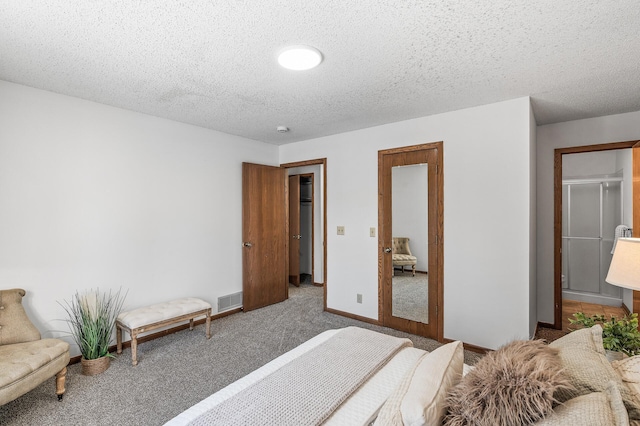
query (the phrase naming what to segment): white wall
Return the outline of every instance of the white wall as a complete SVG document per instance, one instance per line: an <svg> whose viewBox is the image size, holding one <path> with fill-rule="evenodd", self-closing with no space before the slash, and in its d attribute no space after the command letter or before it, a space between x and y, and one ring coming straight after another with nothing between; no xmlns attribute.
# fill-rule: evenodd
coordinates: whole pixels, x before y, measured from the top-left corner
<svg viewBox="0 0 640 426"><path fill-rule="evenodd" d="M633 228L633 150L631 149L617 151L617 159L618 169L623 171L623 223ZM629 310L633 310L633 291L629 289L623 289L623 303Z"/></svg>
<svg viewBox="0 0 640 426"><path fill-rule="evenodd" d="M529 98L519 99L380 126L287 145L280 146L280 163L327 157L327 206L328 236L327 306L331 308L374 319L378 319L378 239L369 237L369 228L378 224L377 150L444 140L444 334L446 338L456 339L492 349L515 337L528 338L530 331L530 290L532 273L530 269L531 245L530 239L532 194L531 119ZM345 236L335 235L338 225L345 226ZM363 304L356 303L357 293L363 294Z"/></svg>
<svg viewBox="0 0 640 426"><path fill-rule="evenodd" d="M59 330L66 330L64 310L55 302L70 299L75 291L92 288L128 290L126 309L187 295L204 298L217 310L217 297L242 290L241 233L241 162L246 161L278 165L278 147L267 144L48 92L0 81L0 288L22 287L27 291L25 302L27 312L45 337L60 336Z"/></svg>
<svg viewBox="0 0 640 426"><path fill-rule="evenodd" d="M533 113L533 109L530 106L529 113L529 154L530 158L529 169L529 188L530 193L529 218L530 222L529 235L529 318L529 337L533 339L538 321L537 310L537 253L536 249L537 243L536 214L537 199L536 188L536 134L537 130L535 117Z"/></svg>
<svg viewBox="0 0 640 426"><path fill-rule="evenodd" d="M628 113L540 126L537 129L537 246L538 321L543 322L553 323L554 319L553 299L554 281L553 266L554 262L553 255L554 246L553 241L553 211L554 197L553 193L554 149L561 148L634 140L640 139L640 111Z"/></svg>
<svg viewBox="0 0 640 426"><path fill-rule="evenodd" d="M617 170L622 170L623 180L623 219L622 223L633 228L633 149L616 150L616 158Z"/></svg>
<svg viewBox="0 0 640 426"><path fill-rule="evenodd" d="M613 176L619 171L617 159L618 159L618 150L611 151L602 151L568 154L562 156L562 169L563 179L598 177L609 176Z"/></svg>

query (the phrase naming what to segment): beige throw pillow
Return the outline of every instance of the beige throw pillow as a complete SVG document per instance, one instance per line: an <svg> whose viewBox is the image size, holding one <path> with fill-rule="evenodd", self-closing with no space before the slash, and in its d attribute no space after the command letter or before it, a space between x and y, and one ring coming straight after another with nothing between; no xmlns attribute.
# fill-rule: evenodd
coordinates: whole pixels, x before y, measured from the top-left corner
<svg viewBox="0 0 640 426"><path fill-rule="evenodd" d="M407 375L390 396L381 409L377 419L374 425L403 425L407 426L432 425L441 425L445 407L444 403L448 390L458 382L462 376L464 355L462 342L452 342L422 356L416 365Z"/></svg>
<svg viewBox="0 0 640 426"><path fill-rule="evenodd" d="M536 426L602 426L606 425L615 426L629 426L629 419L618 388L616 382L610 382L605 391L586 394L570 400L556 408L553 413L543 420L536 423Z"/></svg>
<svg viewBox="0 0 640 426"><path fill-rule="evenodd" d="M593 327L574 331L553 342L549 346L559 349L559 353L565 371L574 389L567 389L559 390L555 395L560 402L567 401L578 396L594 392L604 392L611 381L616 382L631 419L640 419L640 401L635 398L633 393L622 381L619 375L614 370L613 366L606 358L602 340L602 329L600 325L594 325Z"/></svg>
<svg viewBox="0 0 640 426"><path fill-rule="evenodd" d="M612 362L612 366L632 395L638 406L640 406L640 355L635 356Z"/></svg>

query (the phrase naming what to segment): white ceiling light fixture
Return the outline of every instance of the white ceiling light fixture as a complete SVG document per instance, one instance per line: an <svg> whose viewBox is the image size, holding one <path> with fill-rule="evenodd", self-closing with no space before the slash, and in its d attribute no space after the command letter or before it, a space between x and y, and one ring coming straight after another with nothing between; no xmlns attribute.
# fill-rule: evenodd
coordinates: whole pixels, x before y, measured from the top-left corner
<svg viewBox="0 0 640 426"><path fill-rule="evenodd" d="M323 59L322 53L317 49L309 46L299 45L290 46L282 50L278 56L278 63L285 68L298 71L311 69L319 65Z"/></svg>

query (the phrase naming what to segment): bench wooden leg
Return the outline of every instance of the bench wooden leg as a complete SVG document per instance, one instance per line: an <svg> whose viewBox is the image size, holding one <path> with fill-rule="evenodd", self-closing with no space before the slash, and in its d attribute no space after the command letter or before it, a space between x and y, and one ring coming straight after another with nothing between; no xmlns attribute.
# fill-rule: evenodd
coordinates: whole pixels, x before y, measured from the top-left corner
<svg viewBox="0 0 640 426"><path fill-rule="evenodd" d="M55 378L56 386L56 392L59 401L62 400L64 394L66 390L65 385L67 369L65 366L60 372L56 374L56 380Z"/></svg>
<svg viewBox="0 0 640 426"><path fill-rule="evenodd" d="M117 354L121 354L122 352L122 331L121 327L116 324L116 328L117 346Z"/></svg>
<svg viewBox="0 0 640 426"><path fill-rule="evenodd" d="M136 366L138 362L137 359L137 331L132 330L131 333L131 341L132 361L132 366Z"/></svg>
<svg viewBox="0 0 640 426"><path fill-rule="evenodd" d="M211 337L211 309L209 309L206 315L206 335L207 339L210 339Z"/></svg>
<svg viewBox="0 0 640 426"><path fill-rule="evenodd" d="M189 329L192 330L193 330L194 326L193 327L194 321L194 320L192 317L189 321Z"/></svg>

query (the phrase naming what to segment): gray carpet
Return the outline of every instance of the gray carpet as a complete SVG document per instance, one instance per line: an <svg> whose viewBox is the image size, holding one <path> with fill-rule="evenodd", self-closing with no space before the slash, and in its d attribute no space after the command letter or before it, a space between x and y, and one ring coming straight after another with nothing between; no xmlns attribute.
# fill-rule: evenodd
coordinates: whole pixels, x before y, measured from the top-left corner
<svg viewBox="0 0 640 426"><path fill-rule="evenodd" d="M423 323L428 324L428 274L417 273L415 277L409 272L402 273L397 270L392 279L392 315L403 318Z"/></svg>
<svg viewBox="0 0 640 426"><path fill-rule="evenodd" d="M287 301L251 312L235 314L212 322L212 338L208 341L204 335L204 326L200 325L192 331L186 330L141 344L138 348L139 366L132 367L130 349L125 350L122 355L112 360L111 367L101 375L89 377L80 375L80 364L69 366L67 377L67 391L62 402L57 401L53 379L14 401L0 407L0 425L161 425L192 405L278 356L325 330L355 325L398 336L411 338L416 347L432 350L440 345L435 341L323 312L322 307L323 288L303 284L299 289L290 285L290 297ZM465 361L472 364L477 361L479 355L465 351Z"/></svg>

